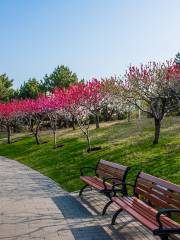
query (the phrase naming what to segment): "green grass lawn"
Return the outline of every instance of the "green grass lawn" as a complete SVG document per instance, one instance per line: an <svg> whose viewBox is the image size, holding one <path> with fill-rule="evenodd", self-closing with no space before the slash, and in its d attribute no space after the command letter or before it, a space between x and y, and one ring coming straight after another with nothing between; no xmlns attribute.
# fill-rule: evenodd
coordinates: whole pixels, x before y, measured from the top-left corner
<svg viewBox="0 0 180 240"><path fill-rule="evenodd" d="M101 124L101 128L96 130L94 125L91 126L91 140L93 146L100 146L103 148L99 151L88 153L86 151L86 142L80 130L75 130L67 129L58 131L58 143L63 143L65 147L53 149L52 145L52 140L50 132L42 132L41 135L42 140L48 140L48 143L37 146L33 137L22 134L17 134L13 136L19 140L10 145L5 144L5 140L1 134L0 137L0 155L5 156L25 164L52 178L64 188L70 191L78 190L82 185L79 179L79 169L83 166L94 166L99 159L104 159L130 166L131 170L128 176L128 181L132 183L139 169L151 174L152 174L179 184L180 180L180 118L176 117L169 117L163 120L160 142L158 145L152 145L154 129L153 119L143 119L142 121L134 120L130 123L126 121L118 121Z"/></svg>

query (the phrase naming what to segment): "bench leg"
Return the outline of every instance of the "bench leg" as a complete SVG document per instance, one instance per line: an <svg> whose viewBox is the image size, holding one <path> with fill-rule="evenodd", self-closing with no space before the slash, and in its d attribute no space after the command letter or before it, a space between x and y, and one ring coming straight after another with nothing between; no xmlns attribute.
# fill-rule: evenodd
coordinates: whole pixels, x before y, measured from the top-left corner
<svg viewBox="0 0 180 240"><path fill-rule="evenodd" d="M79 193L79 196L81 196L83 191L85 191L83 190L89 186L87 183L86 185L84 185L81 189Z"/></svg>
<svg viewBox="0 0 180 240"><path fill-rule="evenodd" d="M107 209L113 202L111 199L105 206L102 212L102 215L105 215Z"/></svg>
<svg viewBox="0 0 180 240"><path fill-rule="evenodd" d="M116 212L115 213L113 216L112 220L111 225L115 225L115 223L117 216L124 210L121 208Z"/></svg>

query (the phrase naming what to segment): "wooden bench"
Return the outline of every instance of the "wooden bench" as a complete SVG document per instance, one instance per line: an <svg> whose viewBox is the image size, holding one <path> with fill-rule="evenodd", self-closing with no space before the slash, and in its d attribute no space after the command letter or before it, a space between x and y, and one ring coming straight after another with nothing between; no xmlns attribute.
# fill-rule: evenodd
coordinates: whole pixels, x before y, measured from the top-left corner
<svg viewBox="0 0 180 240"><path fill-rule="evenodd" d="M124 196L117 196L115 191L115 196L110 200L117 204L120 208L114 215L112 219L112 224L115 224L116 219L119 213L124 210L127 212L140 222L146 227L153 232L154 235L158 235L162 240L167 240L171 234L180 234L180 224L171 218L173 215L177 219L180 215L180 186L174 184L161 179L142 172L141 171L138 175L134 186L130 184L122 183L128 186L133 187L134 191L133 196L129 196L125 193Z"/></svg>
<svg viewBox="0 0 180 240"><path fill-rule="evenodd" d="M91 187L104 194L110 199L111 199L113 192L114 185L118 184L118 188L115 185L116 191L126 193L126 185L124 184L126 179L127 174L129 170L129 167L125 166L115 163L104 160L100 160L97 164L95 168L89 167L84 167L80 169L80 178L85 184L81 189L79 193L79 196L81 196L84 189L90 186ZM85 175L84 170L86 169L90 169L94 170L94 175L90 176ZM102 214L104 215L108 206L112 203L108 202L105 206Z"/></svg>

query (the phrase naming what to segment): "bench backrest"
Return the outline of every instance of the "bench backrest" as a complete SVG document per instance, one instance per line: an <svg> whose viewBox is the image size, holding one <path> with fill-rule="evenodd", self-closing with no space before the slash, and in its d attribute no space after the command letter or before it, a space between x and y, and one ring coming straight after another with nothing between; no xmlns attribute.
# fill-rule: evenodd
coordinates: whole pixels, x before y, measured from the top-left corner
<svg viewBox="0 0 180 240"><path fill-rule="evenodd" d="M126 176L129 169L129 167L125 166L115 163L104 160L100 160L97 165L96 168L96 175L99 177L115 177L119 179L121 181L125 181Z"/></svg>
<svg viewBox="0 0 180 240"><path fill-rule="evenodd" d="M141 172L140 172L137 177L135 186L134 191L134 192L136 196L141 197L141 196L153 206L157 207L158 208L180 208L180 186L164 180L148 174Z"/></svg>

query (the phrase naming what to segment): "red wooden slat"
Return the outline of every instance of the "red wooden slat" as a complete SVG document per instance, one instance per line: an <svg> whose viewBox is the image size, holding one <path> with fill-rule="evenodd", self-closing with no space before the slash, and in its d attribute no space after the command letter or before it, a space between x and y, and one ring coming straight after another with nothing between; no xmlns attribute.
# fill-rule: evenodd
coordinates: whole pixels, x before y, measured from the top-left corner
<svg viewBox="0 0 180 240"><path fill-rule="evenodd" d="M150 217L150 221L154 221L156 224L156 215L158 211L145 203L137 198L135 197L124 197L120 199L127 203L129 202L136 210L136 208L141 212L142 210L142 215L146 216L147 213L147 218ZM170 227L180 227L180 224L177 223L168 217L167 217L164 215L161 216L161 221L166 225Z"/></svg>
<svg viewBox="0 0 180 240"><path fill-rule="evenodd" d="M144 225L149 229L152 231L156 229L157 229L157 225L154 224L141 215L142 214L137 213L137 211L133 209L125 203L119 198L117 197L113 197L112 199L118 206L122 208L135 218L137 219Z"/></svg>
<svg viewBox="0 0 180 240"><path fill-rule="evenodd" d="M100 160L97 166L96 170L96 174L100 175L98 176L100 177L107 176L111 177L115 177L119 179L120 180L122 180L126 171L128 167L126 166L121 165L116 163L114 163L104 160Z"/></svg>
<svg viewBox="0 0 180 240"><path fill-rule="evenodd" d="M144 207L143 205L137 204L137 202L133 201L131 200L133 199L125 198L124 197L120 199L130 207L136 211L138 213L144 217L149 221L158 226L157 222L155 220L155 216L154 212L150 211L150 209Z"/></svg>
<svg viewBox="0 0 180 240"><path fill-rule="evenodd" d="M140 177L144 179L148 180L157 184L161 185L166 188L176 192L180 193L180 186L167 181L151 175L149 174L147 174L143 172L141 172L139 176Z"/></svg>
<svg viewBox="0 0 180 240"><path fill-rule="evenodd" d="M153 207L173 208L179 208L180 206L180 199L179 201L180 193L180 186L177 185L166 181L162 179L155 177L145 173L141 172L138 177L136 184L135 191L138 195L142 196L146 199L151 201L150 202L155 206ZM179 214L174 214L177 215Z"/></svg>
<svg viewBox="0 0 180 240"><path fill-rule="evenodd" d="M112 197L113 201L120 207L121 207L129 213L135 218L141 222L145 226L153 231L153 230L158 228L158 224L156 221L156 215L157 211L151 207L144 203L140 200L136 198L124 197ZM161 220L165 227L180 227L180 224L176 223L176 222L169 218L164 215L162 215L161 218Z"/></svg>
<svg viewBox="0 0 180 240"><path fill-rule="evenodd" d="M88 176L80 176L80 179L89 185L99 190L103 190L104 188L104 186L102 180L96 177ZM112 189L112 185L108 183L106 183L107 189Z"/></svg>
<svg viewBox="0 0 180 240"><path fill-rule="evenodd" d="M154 185L153 187L153 191L156 191L161 193L171 198L175 199L175 200L180 202L180 193L174 192L175 191L170 191L166 189L164 189L161 187L157 185Z"/></svg>
<svg viewBox="0 0 180 240"><path fill-rule="evenodd" d="M148 220L149 221L158 226L158 224L156 220L156 217L157 211L153 211L154 209L149 206L141 201L139 203L135 201L131 201L131 199L127 198L126 199L122 198L120 199L123 201L133 209ZM169 221L170 219L162 215L161 218L161 219L166 227L171 227L175 226L174 221ZM165 218L167 219L164 219Z"/></svg>
<svg viewBox="0 0 180 240"><path fill-rule="evenodd" d="M158 198L166 202L166 203L170 205L171 203L171 205L173 204L175 208L180 208L180 201L176 201L176 198L175 200L171 194L171 196L169 195L163 194L154 190L153 188L151 191L151 194L149 195L154 195Z"/></svg>
<svg viewBox="0 0 180 240"><path fill-rule="evenodd" d="M114 168L116 168L122 170L124 170L124 172L127 168L127 166L125 166L115 163L104 160L100 160L99 165L100 163Z"/></svg>

